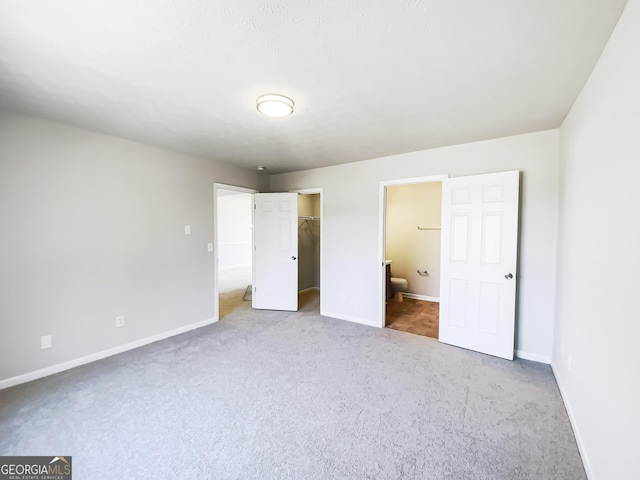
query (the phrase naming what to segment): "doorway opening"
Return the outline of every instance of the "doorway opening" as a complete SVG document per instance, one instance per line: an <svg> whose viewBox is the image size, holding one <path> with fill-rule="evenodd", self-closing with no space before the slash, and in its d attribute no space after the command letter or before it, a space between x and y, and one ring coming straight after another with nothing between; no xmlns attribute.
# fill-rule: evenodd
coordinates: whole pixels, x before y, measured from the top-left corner
<svg viewBox="0 0 640 480"><path fill-rule="evenodd" d="M218 184L214 184L215 208L215 253L216 287L217 291L216 300L216 317L220 319L241 308L251 308L253 273L252 257L253 253L253 190Z"/></svg>
<svg viewBox="0 0 640 480"><path fill-rule="evenodd" d="M442 182L440 278L440 300L438 338L440 342L511 360L514 354L516 309L517 263L520 171L509 171L451 178L447 175L380 182L379 225L379 261L382 269L379 276L379 327L386 327L387 277L390 284L393 259L386 259L386 229L387 189L392 186L432 182ZM418 227L429 228L418 224L415 232L426 233ZM409 286L400 281L401 289ZM408 207L404 213L414 210Z"/></svg>
<svg viewBox="0 0 640 480"><path fill-rule="evenodd" d="M321 242L322 224L322 199L320 190L305 190L299 192L298 199L298 300L299 310L320 313L321 259L322 246Z"/></svg>
<svg viewBox="0 0 640 480"><path fill-rule="evenodd" d="M440 267L441 247L442 182L449 175L439 175L380 182L380 257L383 273L380 277L380 326L439 339L439 329Z"/></svg>
<svg viewBox="0 0 640 480"><path fill-rule="evenodd" d="M385 274L386 288L385 327L438 339L439 321L441 226L442 183L438 181L386 186L385 215Z"/></svg>
<svg viewBox="0 0 640 480"><path fill-rule="evenodd" d="M323 281L323 202L322 187L288 192L256 193L254 197L253 297L252 306L256 310L303 311L318 312L322 314L324 307L320 293Z"/></svg>

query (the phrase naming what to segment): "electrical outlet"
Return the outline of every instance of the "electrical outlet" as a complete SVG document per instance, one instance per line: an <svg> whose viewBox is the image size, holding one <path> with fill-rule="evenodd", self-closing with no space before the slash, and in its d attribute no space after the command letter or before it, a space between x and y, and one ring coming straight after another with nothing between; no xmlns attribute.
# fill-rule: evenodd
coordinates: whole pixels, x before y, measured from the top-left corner
<svg viewBox="0 0 640 480"><path fill-rule="evenodd" d="M345 302L347 298L347 294L344 292L343 291L340 295L340 298L341 302Z"/></svg>
<svg viewBox="0 0 640 480"><path fill-rule="evenodd" d="M45 336L41 336L41 349L47 349L52 348L52 335L43 335Z"/></svg>
<svg viewBox="0 0 640 480"><path fill-rule="evenodd" d="M123 316L117 316L115 319L115 325L117 328L122 327L125 325L125 317Z"/></svg>

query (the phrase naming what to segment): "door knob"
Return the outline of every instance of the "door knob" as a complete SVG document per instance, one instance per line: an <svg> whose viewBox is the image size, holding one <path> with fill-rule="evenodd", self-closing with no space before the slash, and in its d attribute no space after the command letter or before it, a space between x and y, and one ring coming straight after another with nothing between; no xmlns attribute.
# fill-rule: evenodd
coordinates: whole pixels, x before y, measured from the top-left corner
<svg viewBox="0 0 640 480"><path fill-rule="evenodd" d="M295 256L290 257L294 260L295 260L298 258Z"/></svg>
<svg viewBox="0 0 640 480"><path fill-rule="evenodd" d="M513 278L513 277L512 273L509 273L505 275L505 278L509 280Z"/></svg>

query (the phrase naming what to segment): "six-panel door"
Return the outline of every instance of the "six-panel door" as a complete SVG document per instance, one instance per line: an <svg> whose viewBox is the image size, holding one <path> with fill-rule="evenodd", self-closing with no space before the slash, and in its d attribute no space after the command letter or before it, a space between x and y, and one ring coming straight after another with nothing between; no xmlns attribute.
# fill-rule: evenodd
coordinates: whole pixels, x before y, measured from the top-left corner
<svg viewBox="0 0 640 480"><path fill-rule="evenodd" d="M298 214L297 193L262 193L254 195L255 202L254 219L254 287L252 299L252 307L258 309L298 311L298 237L297 224Z"/></svg>
<svg viewBox="0 0 640 480"><path fill-rule="evenodd" d="M517 247L518 233L519 171L511 171L491 174L451 178L443 181L442 201L442 236L440 314L439 341L512 360L514 349Z"/></svg>

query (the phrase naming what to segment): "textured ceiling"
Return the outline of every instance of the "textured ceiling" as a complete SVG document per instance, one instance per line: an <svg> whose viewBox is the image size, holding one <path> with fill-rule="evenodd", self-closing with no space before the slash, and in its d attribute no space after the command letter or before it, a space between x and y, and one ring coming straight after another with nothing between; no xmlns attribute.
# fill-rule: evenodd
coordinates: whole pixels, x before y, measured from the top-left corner
<svg viewBox="0 0 640 480"><path fill-rule="evenodd" d="M0 5L0 107L248 167L265 164L272 173L336 164L429 148L558 127L590 74L627 0L175 0L1 0ZM255 100L261 93L283 93L296 101L296 113L285 118L268 118L256 112Z"/></svg>

